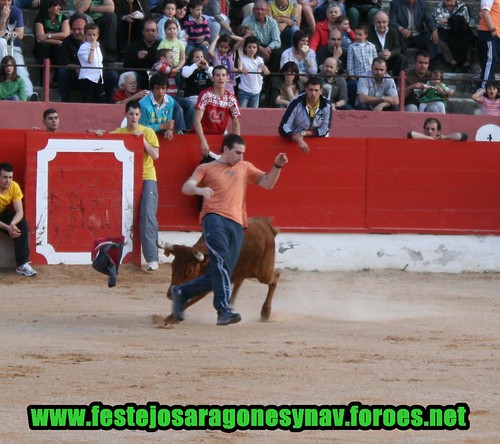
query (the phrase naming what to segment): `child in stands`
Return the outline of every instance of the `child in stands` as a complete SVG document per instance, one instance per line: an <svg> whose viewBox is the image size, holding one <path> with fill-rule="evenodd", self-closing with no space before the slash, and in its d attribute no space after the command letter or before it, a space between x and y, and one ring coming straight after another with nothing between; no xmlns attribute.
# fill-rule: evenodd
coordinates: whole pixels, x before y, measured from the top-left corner
<svg viewBox="0 0 500 444"><path fill-rule="evenodd" d="M500 97L499 82L491 80L486 83L485 89L480 89L471 97L475 102L481 105L481 114L491 116L500 116Z"/></svg>
<svg viewBox="0 0 500 444"><path fill-rule="evenodd" d="M445 114L446 112L446 101L453 95L454 91L449 88L442 82L443 78L443 73L437 69L431 72L431 80L425 84L419 99L419 112L425 112L428 106L435 105L439 108L437 112Z"/></svg>
<svg viewBox="0 0 500 444"><path fill-rule="evenodd" d="M240 83L238 91L238 99L241 108L258 108L263 84L262 75L269 75L270 72L264 63L262 57L258 56L258 38L251 36L244 39L243 48L239 47L239 52L240 58L238 62L238 67L242 73L240 77Z"/></svg>
<svg viewBox="0 0 500 444"><path fill-rule="evenodd" d="M181 72L182 68L185 63L185 49L183 43L179 40L178 35L178 23L175 19L165 21L164 27L165 39L159 44L158 49L168 49L172 50L173 56L173 74L175 75Z"/></svg>
<svg viewBox="0 0 500 444"><path fill-rule="evenodd" d="M176 0L164 0L162 8L163 14L157 25L158 27L158 34L157 39L161 41L166 38L165 32L166 34L165 26L166 22L170 20L174 20L177 24L178 30L182 28L179 22L176 17L177 9L177 5Z"/></svg>
<svg viewBox="0 0 500 444"><path fill-rule="evenodd" d="M243 43L243 38L235 35L230 36L226 34L218 37L212 42L209 48L209 54L212 59L212 65L217 66L221 65L227 67L229 74L228 81L225 89L233 94L235 94L236 79L234 61L235 51ZM236 40L236 42L231 49L231 40Z"/></svg>
<svg viewBox="0 0 500 444"><path fill-rule="evenodd" d="M167 90L167 94L171 96L177 96L178 90L176 79L176 72L174 68L174 59L173 50L164 48L156 50L156 54L157 62L153 66L151 70L153 73L158 72L166 75L168 79Z"/></svg>
<svg viewBox="0 0 500 444"><path fill-rule="evenodd" d="M203 49L193 49L188 56L186 66L183 67L182 72L185 82L184 97L191 101L195 105L197 101L199 93L212 86L212 71L213 69L205 58Z"/></svg>
<svg viewBox="0 0 500 444"><path fill-rule="evenodd" d="M203 49L205 53L209 50L208 49L210 38L210 29L207 21L202 14L203 4L203 0L191 0L188 5L189 14L188 18L184 21L183 27L187 35L187 40L186 53L190 53L193 49L198 48Z"/></svg>
<svg viewBox="0 0 500 444"><path fill-rule="evenodd" d="M81 44L78 50L78 58L81 66L78 77L80 82L81 98L83 103L104 103L105 99L105 94L103 82L103 57L98 40L99 36L99 27L94 23L90 23L84 26L85 43Z"/></svg>
<svg viewBox="0 0 500 444"><path fill-rule="evenodd" d="M24 80L17 74L17 65L13 56L6 56L1 59L0 74L0 100L21 101L26 101L27 98Z"/></svg>

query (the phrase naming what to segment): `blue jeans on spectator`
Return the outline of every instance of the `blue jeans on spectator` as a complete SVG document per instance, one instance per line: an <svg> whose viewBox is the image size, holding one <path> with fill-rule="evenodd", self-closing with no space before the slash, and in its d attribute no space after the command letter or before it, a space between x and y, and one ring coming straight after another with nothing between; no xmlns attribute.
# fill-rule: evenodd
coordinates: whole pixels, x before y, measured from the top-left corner
<svg viewBox="0 0 500 444"><path fill-rule="evenodd" d="M247 92L240 89L238 92L238 101L241 109L242 108L258 108L259 104L260 96L260 94L256 94Z"/></svg>
<svg viewBox="0 0 500 444"><path fill-rule="evenodd" d="M203 50L206 59L208 56L208 45L204 45L201 43L196 43L188 42L186 46L185 53L187 58L193 49L199 49Z"/></svg>
<svg viewBox="0 0 500 444"><path fill-rule="evenodd" d="M213 290L214 295L213 304L218 313L231 312L230 302L232 291L230 278L237 262L239 257L244 235L242 226L236 222L215 213L208 213L203 219L202 223L203 235L207 246L210 253L210 257L206 273L191 281L176 287L184 303L196 296L202 293L208 292Z"/></svg>
<svg viewBox="0 0 500 444"><path fill-rule="evenodd" d="M173 118L175 122L175 130L184 132L189 131L192 129L193 122L195 110L193 103L189 99L181 97L175 96L171 96L174 101L174 107ZM178 124L177 118L181 119Z"/></svg>
<svg viewBox="0 0 500 444"><path fill-rule="evenodd" d="M146 262L158 262L158 224L157 219L158 197L158 191L157 182L153 180L144 180L140 206L140 231L142 250Z"/></svg>

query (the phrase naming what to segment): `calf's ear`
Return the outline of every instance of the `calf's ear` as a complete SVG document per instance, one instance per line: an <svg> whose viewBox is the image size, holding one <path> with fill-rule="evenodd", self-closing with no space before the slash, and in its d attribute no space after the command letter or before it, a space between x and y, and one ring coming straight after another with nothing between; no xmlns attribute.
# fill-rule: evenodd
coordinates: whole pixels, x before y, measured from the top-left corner
<svg viewBox="0 0 500 444"><path fill-rule="evenodd" d="M167 243L164 247L164 255L168 257L170 254L175 255L175 245Z"/></svg>

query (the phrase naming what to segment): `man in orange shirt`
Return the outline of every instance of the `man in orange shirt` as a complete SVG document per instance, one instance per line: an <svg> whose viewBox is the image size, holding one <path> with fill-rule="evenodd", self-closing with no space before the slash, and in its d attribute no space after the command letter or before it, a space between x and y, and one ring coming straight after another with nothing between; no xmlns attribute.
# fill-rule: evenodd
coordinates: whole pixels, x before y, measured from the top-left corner
<svg viewBox="0 0 500 444"><path fill-rule="evenodd" d="M199 165L182 187L182 192L187 195L198 195L203 197L204 201L200 217L204 238L210 253L209 265L205 274L185 284L170 287L173 304L173 315L181 322L184 318L184 305L194 296L214 290L213 304L218 314L217 325L226 325L240 322L241 316L237 313L233 313L230 306L231 292L230 278L239 257L244 235L243 229L248 225L245 201L246 189L249 183L256 184L265 189L272 189L278 180L281 169L288 161L286 154L282 153L278 154L270 171L266 173L243 159L246 149L244 140L238 135L230 134L224 137L221 150L222 154L217 160L210 163Z"/></svg>

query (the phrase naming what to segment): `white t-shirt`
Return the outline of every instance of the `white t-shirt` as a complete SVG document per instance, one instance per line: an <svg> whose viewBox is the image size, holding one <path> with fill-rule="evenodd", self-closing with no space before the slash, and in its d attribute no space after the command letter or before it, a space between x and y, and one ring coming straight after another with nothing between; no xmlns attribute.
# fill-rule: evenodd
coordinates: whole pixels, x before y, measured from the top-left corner
<svg viewBox="0 0 500 444"><path fill-rule="evenodd" d="M243 67L247 69L250 73L246 75L242 74L240 76L240 82L239 89L248 93L255 94L259 94L262 89L263 79L261 74L249 74L255 72L261 72L260 66L264 63L262 57L258 56L254 59L250 59L247 55L242 55L241 59Z"/></svg>

